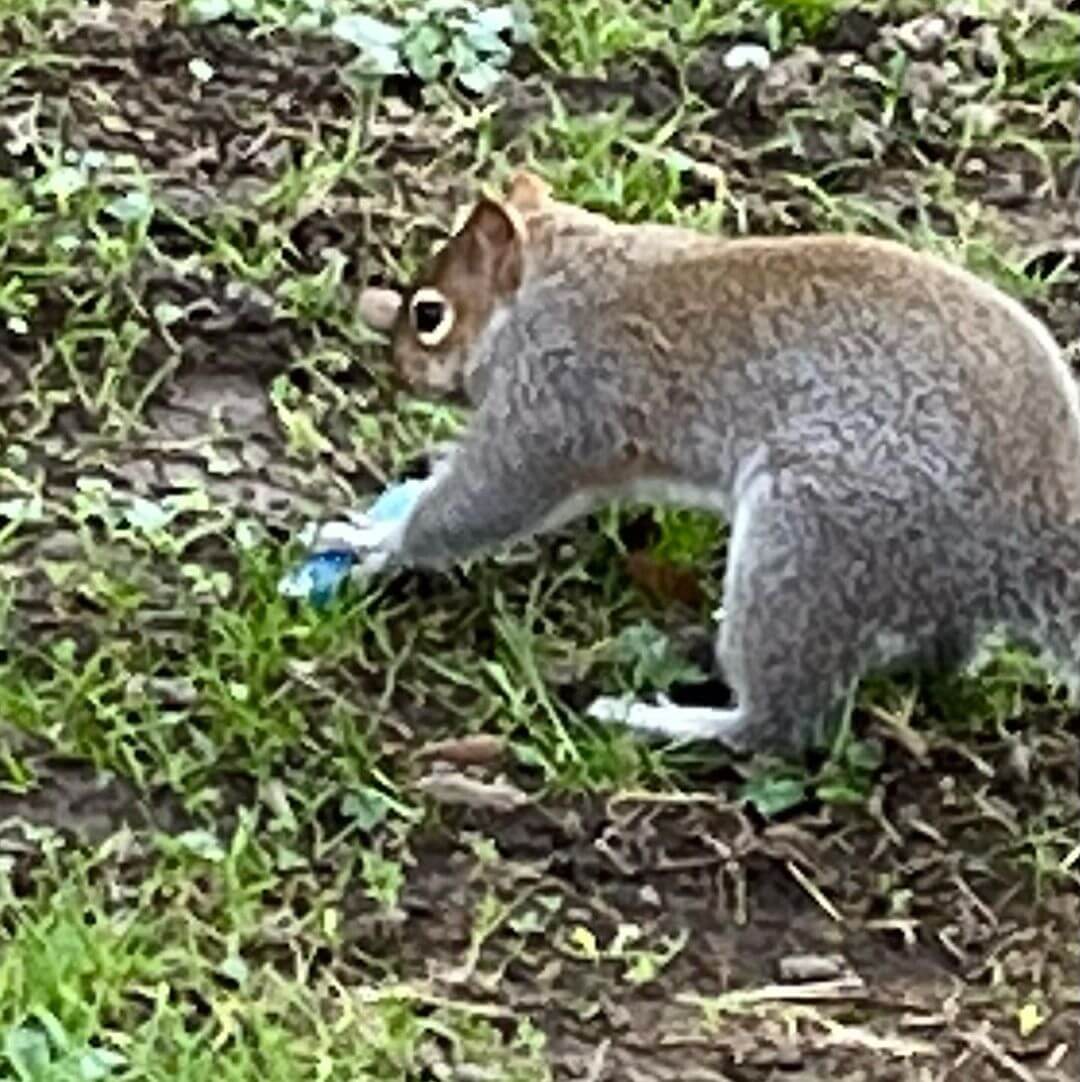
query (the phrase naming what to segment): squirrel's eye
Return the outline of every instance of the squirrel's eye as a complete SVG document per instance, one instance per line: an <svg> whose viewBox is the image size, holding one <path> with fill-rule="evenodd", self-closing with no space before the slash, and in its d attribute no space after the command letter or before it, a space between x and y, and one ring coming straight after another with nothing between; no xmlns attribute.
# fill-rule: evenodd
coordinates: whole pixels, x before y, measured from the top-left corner
<svg viewBox="0 0 1080 1082"><path fill-rule="evenodd" d="M445 306L441 302L435 301L425 301L416 305L414 309L416 330L421 333L429 334L437 329L443 318Z"/></svg>
<svg viewBox="0 0 1080 1082"><path fill-rule="evenodd" d="M421 344L430 347L438 346L449 334L454 322L453 308L441 292L431 286L418 289L412 299L410 309L412 326Z"/></svg>

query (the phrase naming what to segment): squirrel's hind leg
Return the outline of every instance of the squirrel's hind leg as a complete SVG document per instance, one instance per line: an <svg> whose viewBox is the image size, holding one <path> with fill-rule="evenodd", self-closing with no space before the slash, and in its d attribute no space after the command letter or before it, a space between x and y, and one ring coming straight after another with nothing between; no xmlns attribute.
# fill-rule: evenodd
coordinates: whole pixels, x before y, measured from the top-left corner
<svg viewBox="0 0 1080 1082"><path fill-rule="evenodd" d="M921 651L928 638L937 641L939 620L911 595L911 574L923 556L895 541L887 514L872 502L856 508L790 475L779 484L768 474L759 474L744 491L732 523L724 590L724 614L717 637L716 661L733 693L738 708L739 732L728 732L726 742L744 750L802 754L812 742L823 739L864 675L888 657Z"/></svg>
<svg viewBox="0 0 1080 1082"><path fill-rule="evenodd" d="M970 654L983 615L971 586L987 561L979 548L961 550L922 529L912 515L897 514L891 503L868 494L838 496L789 474L780 482L762 472L744 488L734 515L728 553L723 615L717 637L716 662L734 696L735 708L722 709L605 699L593 704L590 715L624 723L638 730L684 739L713 739L741 752L803 753L829 726L866 672L898 663L949 669Z"/></svg>
<svg viewBox="0 0 1080 1082"><path fill-rule="evenodd" d="M822 525L808 510L776 496L771 477L761 474L746 487L735 513L729 545L723 611L717 636L716 657L718 669L734 693L736 706L724 709L612 698L597 699L587 711L590 717L623 724L644 733L682 740L715 740L738 752L796 749L838 699L843 699L857 673L855 645L862 630L854 613L845 621L844 599L837 597L836 558Z"/></svg>

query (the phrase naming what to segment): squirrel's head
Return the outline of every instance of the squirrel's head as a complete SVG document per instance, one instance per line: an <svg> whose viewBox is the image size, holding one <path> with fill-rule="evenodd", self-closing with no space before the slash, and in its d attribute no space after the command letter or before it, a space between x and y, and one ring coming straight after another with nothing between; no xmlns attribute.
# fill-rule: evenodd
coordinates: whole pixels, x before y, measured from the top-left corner
<svg viewBox="0 0 1080 1082"><path fill-rule="evenodd" d="M360 316L371 328L389 333L397 376L417 392L446 397L462 391L470 352L499 304L511 302L523 279L527 238L524 216L548 203L549 187L535 175L522 171L512 177L502 200L480 198L463 225L433 257L404 292L381 288L367 288L360 297Z"/></svg>

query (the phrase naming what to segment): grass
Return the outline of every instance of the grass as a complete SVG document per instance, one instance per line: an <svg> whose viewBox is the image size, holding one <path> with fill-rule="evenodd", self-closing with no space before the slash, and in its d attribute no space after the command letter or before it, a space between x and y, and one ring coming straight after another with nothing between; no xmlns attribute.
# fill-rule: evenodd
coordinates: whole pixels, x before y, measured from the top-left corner
<svg viewBox="0 0 1080 1082"><path fill-rule="evenodd" d="M545 1078L542 1039L525 1025L515 1027L505 1039L484 1012L430 1002L406 990L373 996L320 981L283 980L274 968L259 962L257 928L240 924L219 936L207 927L215 894L231 895L228 912L234 919L243 909L243 853L229 854L209 876L204 862L162 860L162 868L132 901L151 902L161 915L154 920L118 916L83 875L72 878L42 901L25 903L0 966L1 1024L5 1036L0 1063L18 1079L202 1078L208 1070L226 1079L284 1079L314 1072L329 1079L400 1080L440 1066L460 1073L477 1064L495 1068L509 1080ZM297 958L298 970L304 975L310 962Z"/></svg>
<svg viewBox="0 0 1080 1082"><path fill-rule="evenodd" d="M619 0L615 3L593 0L569 8L552 0L539 0L534 9L542 43L537 51L553 69L586 75L602 75L618 62L664 55L679 66L687 63L701 44L717 39L762 39L775 49L822 38L845 11L875 9L881 5L857 5L847 0L740 0L736 2L676 0L667 4L636 0Z"/></svg>
<svg viewBox="0 0 1080 1082"><path fill-rule="evenodd" d="M973 984L969 1006L1004 1033L1031 995L1052 1056L1070 1021L1068 989L1080 974L1066 899L1078 887L1075 716L1029 657L1003 651L982 674L939 685L868 682L821 763L732 765L718 752L652 746L582 718L592 693L659 690L704 679L684 639L722 599L723 524L701 514L614 507L573 529L448 575L407 575L352 592L322 614L285 601L275 591L300 523L364 499L462 426L462 413L395 392L383 348L355 320L356 287L372 275L407 278L476 181L524 161L546 175L560 196L628 221L674 221L728 234L822 228L887 234L960 260L1042 311L1068 306L1071 269L1033 270L992 185L998 164L1024 172L1035 210L1069 183L1076 150L1054 103L1068 82L1074 16L993 10L1005 61L983 77L957 39L946 46L997 121L968 123L947 99L916 122L906 57L839 70L810 100L770 111L717 58L735 41L764 41L778 62L801 44L827 50L849 4L823 1L531 4L536 36L514 56L540 83L537 109L507 121L504 88L476 96L444 70L404 89L344 73L328 21L344 13L405 20L410 4L223 4L198 32L186 24L197 4L174 4L169 76L142 69L133 41L154 31L108 24L87 32L77 4L11 0L0 7L0 86L10 104L0 136L0 779L0 1080L298 1077L365 1080L594 1078L618 1046L595 1039L584 1071L567 1050L616 1001L633 1019L652 996L673 1004L698 977L684 967L735 928L730 956L771 962L776 940L756 925L805 927L771 899L803 896L819 918L831 906L952 951L968 929L968 878L991 903L1023 897L1024 942L1045 942L1036 978L1008 976L1007 943L992 965L1009 991L996 1015ZM462 768L470 784L507 783L528 800L514 814L461 810L431 786L430 746L467 735L487 737L493 758ZM663 81L674 107L664 114L596 95L589 78L627 71ZM635 580L630 553L690 574L700 596L688 606ZM734 900L719 926L693 908L718 882ZM112 128L81 112L73 87L109 106ZM934 5L859 5L897 23ZM1026 748L1036 781L1009 780ZM285 98L268 92L263 67L283 81ZM763 969L741 969L739 981L772 981ZM714 878L686 885L687 867ZM794 851L813 836L815 860Z"/></svg>

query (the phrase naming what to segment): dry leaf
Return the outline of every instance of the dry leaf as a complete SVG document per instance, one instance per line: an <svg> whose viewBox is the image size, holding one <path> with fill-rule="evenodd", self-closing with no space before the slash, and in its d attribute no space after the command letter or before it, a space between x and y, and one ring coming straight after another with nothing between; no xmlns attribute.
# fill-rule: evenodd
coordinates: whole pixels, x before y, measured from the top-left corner
<svg viewBox="0 0 1080 1082"><path fill-rule="evenodd" d="M678 603L695 609L705 598L698 574L691 569L659 560L642 551L627 554L625 564L629 577L639 586L665 603Z"/></svg>

